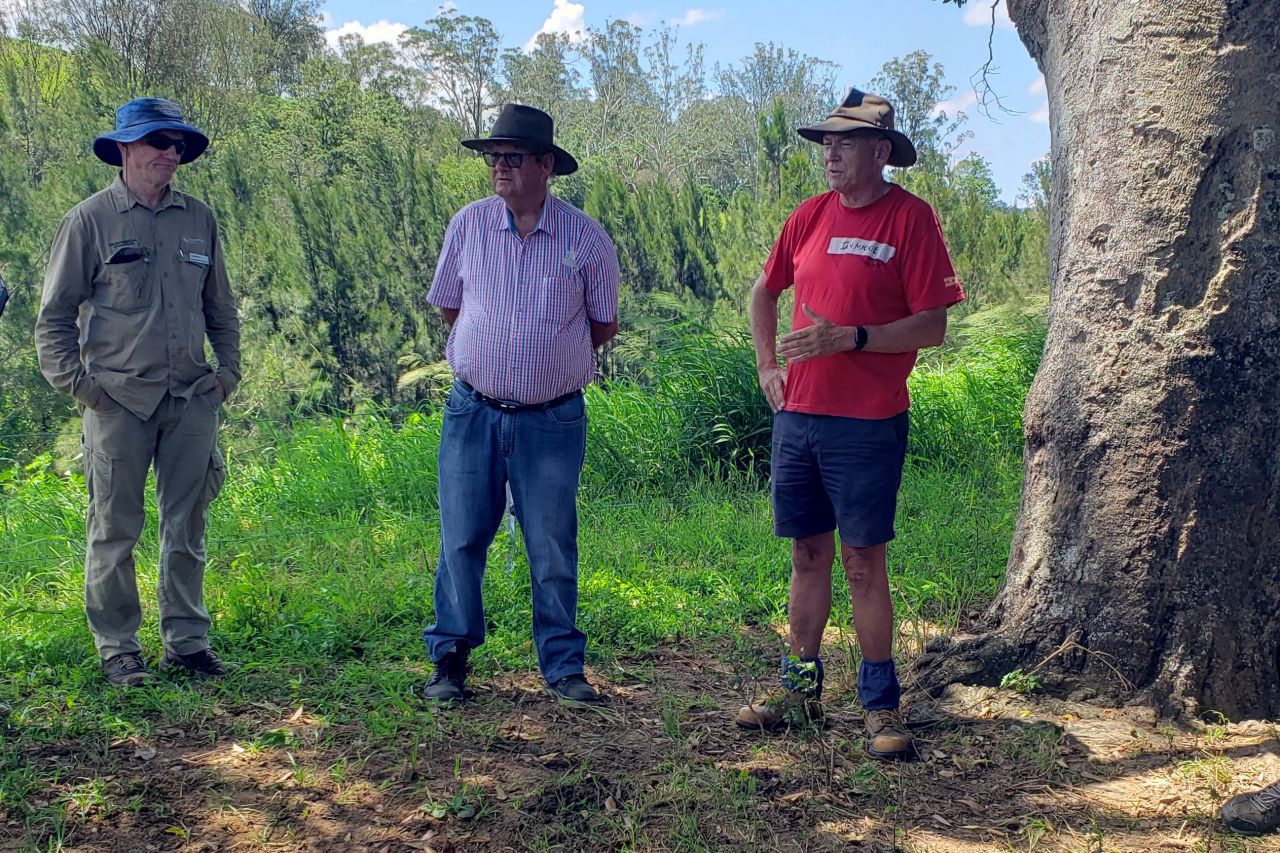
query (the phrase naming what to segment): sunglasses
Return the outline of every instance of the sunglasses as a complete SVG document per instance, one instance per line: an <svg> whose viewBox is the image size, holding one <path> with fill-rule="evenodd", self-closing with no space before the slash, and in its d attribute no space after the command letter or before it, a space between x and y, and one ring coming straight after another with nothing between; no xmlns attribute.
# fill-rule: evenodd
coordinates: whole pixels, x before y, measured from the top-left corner
<svg viewBox="0 0 1280 853"><path fill-rule="evenodd" d="M181 138L176 139L157 134L145 136L142 141L149 146L160 151L164 151L171 147L175 150L176 154L180 157L184 154L187 144L185 140Z"/></svg>
<svg viewBox="0 0 1280 853"><path fill-rule="evenodd" d="M543 155L538 154L519 152L493 152L487 151L482 153L483 158L487 166L492 167L496 166L499 160L503 160L509 168L516 169L521 167L526 156L531 157L538 157Z"/></svg>

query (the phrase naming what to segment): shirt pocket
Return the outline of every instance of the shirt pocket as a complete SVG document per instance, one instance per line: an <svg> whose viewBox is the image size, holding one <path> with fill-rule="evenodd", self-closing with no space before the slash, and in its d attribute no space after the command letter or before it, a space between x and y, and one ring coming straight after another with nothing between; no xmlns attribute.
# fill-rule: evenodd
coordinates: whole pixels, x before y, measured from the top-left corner
<svg viewBox="0 0 1280 853"><path fill-rule="evenodd" d="M207 241L197 238L184 238L180 242L178 278L181 285L183 299L186 305L195 308L201 308L203 290L209 270L210 262Z"/></svg>
<svg viewBox="0 0 1280 853"><path fill-rule="evenodd" d="M538 294L538 316L543 320L558 326L566 325L584 307L584 291L581 279L576 273L558 273L543 277Z"/></svg>
<svg viewBox="0 0 1280 853"><path fill-rule="evenodd" d="M95 284L94 303L104 308L123 313L136 313L150 307L152 298L149 256L144 250L134 249L115 253L103 266L98 280Z"/></svg>

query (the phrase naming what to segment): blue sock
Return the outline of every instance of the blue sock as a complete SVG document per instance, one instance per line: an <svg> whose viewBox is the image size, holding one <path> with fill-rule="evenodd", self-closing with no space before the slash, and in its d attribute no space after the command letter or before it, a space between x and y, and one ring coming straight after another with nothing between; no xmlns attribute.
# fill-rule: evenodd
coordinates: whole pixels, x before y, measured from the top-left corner
<svg viewBox="0 0 1280 853"><path fill-rule="evenodd" d="M864 658L860 663L857 679L857 690L860 702L865 710L884 710L896 708L900 705L900 686L892 658L884 661L870 661Z"/></svg>
<svg viewBox="0 0 1280 853"><path fill-rule="evenodd" d="M821 658L801 658L791 655L783 655L781 661L780 685L787 690L804 692L812 695L815 699L820 698L824 675L823 664Z"/></svg>

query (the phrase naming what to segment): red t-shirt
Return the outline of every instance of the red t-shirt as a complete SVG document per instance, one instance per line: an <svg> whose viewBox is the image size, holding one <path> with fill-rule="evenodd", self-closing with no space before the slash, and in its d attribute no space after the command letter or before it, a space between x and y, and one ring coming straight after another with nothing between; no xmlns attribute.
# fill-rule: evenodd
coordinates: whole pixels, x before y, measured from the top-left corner
<svg viewBox="0 0 1280 853"><path fill-rule="evenodd" d="M834 190L804 201L788 218L764 268L764 285L774 293L796 286L793 330L812 325L801 305L841 326L882 325L926 310L960 303L964 296L946 250L937 216L927 203L895 184L873 204L858 208L846 208ZM890 418L909 408L906 380L916 361L916 353L875 353L847 351L788 365L784 409L795 412L872 419Z"/></svg>

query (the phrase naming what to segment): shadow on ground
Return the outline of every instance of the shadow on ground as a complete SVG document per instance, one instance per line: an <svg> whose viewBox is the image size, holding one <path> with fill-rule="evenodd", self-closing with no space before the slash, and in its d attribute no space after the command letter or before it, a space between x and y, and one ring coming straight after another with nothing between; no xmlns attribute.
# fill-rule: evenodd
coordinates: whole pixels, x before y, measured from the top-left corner
<svg viewBox="0 0 1280 853"><path fill-rule="evenodd" d="M609 699L603 710L576 710L557 706L542 694L537 677L502 674L476 680L476 697L459 711L411 711L396 731L332 725L297 704L259 702L212 716L197 730L155 728L151 739L40 745L37 733L11 729L1 740L42 783L0 817L0 850L137 851L481 851L538 850L983 851L1280 851L1276 839L1240 839L1221 831L1213 817L1224 797L1280 778L1280 750L1274 725L1262 723L1174 728L1137 709L1108 709L984 688L953 686L936 706L916 710L921 761L892 764L873 762L861 755L861 720L838 654L829 670L827 725L771 736L734 729L731 715L755 688L740 666L744 650L771 657L766 636L733 650L682 647L655 657L619 661L590 674Z"/></svg>

